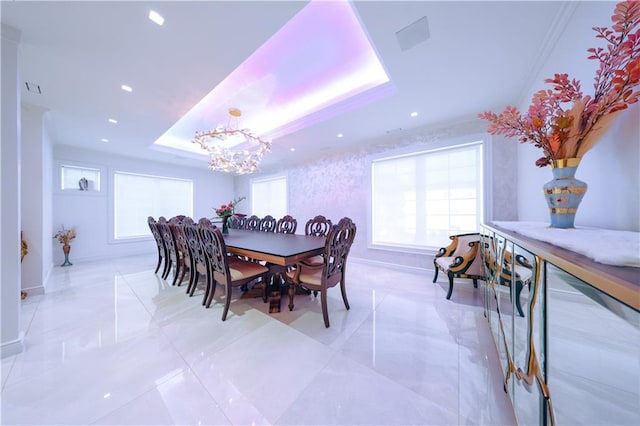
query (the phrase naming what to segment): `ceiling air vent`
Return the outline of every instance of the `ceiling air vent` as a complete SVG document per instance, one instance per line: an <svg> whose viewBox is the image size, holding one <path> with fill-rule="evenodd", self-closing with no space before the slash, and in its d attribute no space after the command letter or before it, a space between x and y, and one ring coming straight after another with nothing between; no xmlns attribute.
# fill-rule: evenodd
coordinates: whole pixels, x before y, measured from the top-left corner
<svg viewBox="0 0 640 426"><path fill-rule="evenodd" d="M427 19L427 17L425 16L404 28L396 32L396 36L400 47L403 52L425 41L429 38L429 29Z"/></svg>
<svg viewBox="0 0 640 426"><path fill-rule="evenodd" d="M27 82L25 82L26 87L28 92L39 94L43 93L42 92L40 87L38 84Z"/></svg>

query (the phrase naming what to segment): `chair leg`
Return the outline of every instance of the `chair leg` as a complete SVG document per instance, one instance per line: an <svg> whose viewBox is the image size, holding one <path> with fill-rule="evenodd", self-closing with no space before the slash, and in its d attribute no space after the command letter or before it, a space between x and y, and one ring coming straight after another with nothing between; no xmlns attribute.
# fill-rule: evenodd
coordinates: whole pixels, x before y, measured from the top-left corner
<svg viewBox="0 0 640 426"><path fill-rule="evenodd" d="M188 268L187 268L186 264L182 264L181 269L181 273L177 283L178 286L182 286L181 285L184 279L186 272Z"/></svg>
<svg viewBox="0 0 640 426"><path fill-rule="evenodd" d="M163 273L162 278L166 280L171 270L172 264L172 262L170 258L168 257L166 258L165 259L165 265Z"/></svg>
<svg viewBox="0 0 640 426"><path fill-rule="evenodd" d="M453 280L454 278L452 273L448 273L449 283L449 289L447 294L446 299L450 299L453 289Z"/></svg>
<svg viewBox="0 0 640 426"><path fill-rule="evenodd" d="M344 278L343 278L340 285L343 301L347 310L351 309L350 308L346 293L346 287L345 283Z"/></svg>
<svg viewBox="0 0 640 426"><path fill-rule="evenodd" d="M194 293L196 288L197 288L197 284L199 279L199 273L200 272L196 271L193 277L194 278L192 283L190 285L189 296L192 297Z"/></svg>
<svg viewBox="0 0 640 426"><path fill-rule="evenodd" d="M190 295L192 287L193 286L195 282L197 282L196 274L197 274L196 266L194 262L193 261L190 265L189 270L189 281L187 287L186 293Z"/></svg>
<svg viewBox="0 0 640 426"><path fill-rule="evenodd" d="M172 286L175 286L176 284L181 271L181 263L178 259L175 264L174 277L172 282Z"/></svg>
<svg viewBox="0 0 640 426"><path fill-rule="evenodd" d="M475 288L477 288L477 279L472 279L474 287Z"/></svg>
<svg viewBox="0 0 640 426"><path fill-rule="evenodd" d="M158 260L157 265L155 269L154 273L157 273L159 270L160 266L162 262L162 258L159 253L158 258Z"/></svg>
<svg viewBox="0 0 640 426"><path fill-rule="evenodd" d="M435 283L436 283L438 277L439 269L435 263L434 261L434 266L435 272L434 277L432 282Z"/></svg>
<svg viewBox="0 0 640 426"><path fill-rule="evenodd" d="M226 297L225 304L222 316L222 321L226 321L227 314L229 309L231 298L231 284L230 286L227 282L226 289Z"/></svg>
<svg viewBox="0 0 640 426"><path fill-rule="evenodd" d="M206 308L209 308L210 307L214 297L216 288L217 287L217 283L213 277L211 279L211 285L206 306Z"/></svg>
<svg viewBox="0 0 640 426"><path fill-rule="evenodd" d="M326 289L322 291L320 291L321 295L321 300L322 310L324 321L325 327L328 328L330 327L328 314L327 303L327 293Z"/></svg>
<svg viewBox="0 0 640 426"><path fill-rule="evenodd" d="M209 274L207 274L206 279L206 284L205 293L203 297L202 304L204 306L207 304L208 298L211 288L211 275ZM210 306L206 306L207 308Z"/></svg>

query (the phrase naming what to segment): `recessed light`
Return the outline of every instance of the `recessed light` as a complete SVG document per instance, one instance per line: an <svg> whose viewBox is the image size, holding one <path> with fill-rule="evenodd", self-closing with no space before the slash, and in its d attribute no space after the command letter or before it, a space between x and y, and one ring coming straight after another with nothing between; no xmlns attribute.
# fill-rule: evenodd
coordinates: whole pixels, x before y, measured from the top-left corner
<svg viewBox="0 0 640 426"><path fill-rule="evenodd" d="M107 120L109 121L109 122L113 124L117 124L119 122L116 120L111 118Z"/></svg>
<svg viewBox="0 0 640 426"><path fill-rule="evenodd" d="M103 138L102 137L101 142L106 142L104 143L109 142L109 140L105 138Z"/></svg>
<svg viewBox="0 0 640 426"><path fill-rule="evenodd" d="M337 134L338 139L339 138L342 138L344 136L342 135L344 134L341 133Z"/></svg>
<svg viewBox="0 0 640 426"><path fill-rule="evenodd" d="M290 151L293 152L297 149L294 148L290 148Z"/></svg>
<svg viewBox="0 0 640 426"><path fill-rule="evenodd" d="M150 20L159 25L162 26L164 22L164 18L161 15L156 12L152 10L151 9L148 16Z"/></svg>
<svg viewBox="0 0 640 426"><path fill-rule="evenodd" d="M124 85L121 85L121 89L128 92L132 92L132 88L130 86L126 85L122 84Z"/></svg>
<svg viewBox="0 0 640 426"><path fill-rule="evenodd" d="M414 117L418 116L418 112L411 112L410 116L413 117Z"/></svg>

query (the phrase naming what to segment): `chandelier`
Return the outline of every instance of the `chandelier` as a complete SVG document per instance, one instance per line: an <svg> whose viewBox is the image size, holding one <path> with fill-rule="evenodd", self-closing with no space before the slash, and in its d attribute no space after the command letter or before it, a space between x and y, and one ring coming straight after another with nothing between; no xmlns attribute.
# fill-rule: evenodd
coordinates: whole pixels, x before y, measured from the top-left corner
<svg viewBox="0 0 640 426"><path fill-rule="evenodd" d="M264 154L270 151L271 143L260 138L247 129L238 128L237 123L242 111L236 108L230 108L228 112L232 118L226 126L219 126L214 130L197 132L192 142L201 145L199 146L210 154L209 169L231 173L244 174L255 172ZM246 145L248 149L237 150L225 145L231 141L241 140L233 145ZM231 124L233 120L236 125Z"/></svg>

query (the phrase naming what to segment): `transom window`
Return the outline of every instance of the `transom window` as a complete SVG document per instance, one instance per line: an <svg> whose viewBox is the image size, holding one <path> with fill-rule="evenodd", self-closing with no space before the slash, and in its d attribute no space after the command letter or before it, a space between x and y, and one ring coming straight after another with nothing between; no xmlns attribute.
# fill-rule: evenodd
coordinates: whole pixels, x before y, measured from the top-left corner
<svg viewBox="0 0 640 426"><path fill-rule="evenodd" d="M457 146L372 160L371 169L371 245L415 249L430 249L441 246L448 241L448 235L470 232L477 232L482 215L482 141Z"/></svg>
<svg viewBox="0 0 640 426"><path fill-rule="evenodd" d="M65 164L60 166L60 189L65 190L83 190L100 192L100 169L96 168L84 167Z"/></svg>

